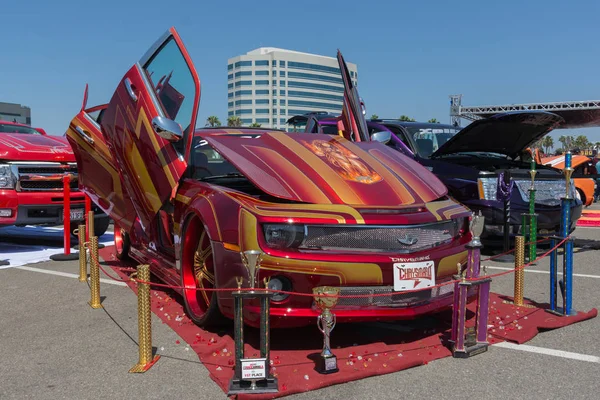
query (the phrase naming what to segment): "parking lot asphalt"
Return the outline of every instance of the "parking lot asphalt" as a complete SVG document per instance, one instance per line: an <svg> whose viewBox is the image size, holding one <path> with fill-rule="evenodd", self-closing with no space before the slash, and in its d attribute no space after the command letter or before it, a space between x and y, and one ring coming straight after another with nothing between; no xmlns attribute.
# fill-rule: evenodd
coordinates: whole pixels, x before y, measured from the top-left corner
<svg viewBox="0 0 600 400"><path fill-rule="evenodd" d="M162 358L146 374L129 374L128 370L138 361L136 296L129 288L106 281L101 284L102 309L93 310L87 303L90 293L88 284L77 280L78 261L61 262L47 261L26 266L0 269L0 399L103 399L140 398L217 399L226 397L222 390L212 381L206 368L183 342L176 344L179 335L153 317L153 344ZM432 399L462 399L475 396L488 399L597 399L600 391L600 317L559 329L541 333L524 346L490 347L489 351L466 360L449 358L441 359L420 367L290 396L296 399ZM600 305L600 251L577 247L574 257L574 309L585 311ZM525 296L537 302L547 302L549 297L549 262L547 258L528 269L525 275ZM600 243L600 228L577 228L574 235L579 241L597 248ZM513 274L494 278L492 290L498 293L513 295ZM488 274L501 272L512 264L487 261ZM0 237L1 242L11 238ZM335 331L331 340L335 344Z"/></svg>

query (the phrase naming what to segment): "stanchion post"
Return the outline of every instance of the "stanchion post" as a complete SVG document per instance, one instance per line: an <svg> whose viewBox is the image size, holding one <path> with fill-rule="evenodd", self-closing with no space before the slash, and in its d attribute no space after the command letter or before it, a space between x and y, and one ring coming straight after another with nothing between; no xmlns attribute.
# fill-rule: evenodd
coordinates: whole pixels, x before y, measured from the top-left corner
<svg viewBox="0 0 600 400"><path fill-rule="evenodd" d="M85 223L86 227L89 226L89 213L92 211L91 206L91 200L88 195L85 195ZM89 241L90 236L88 230L86 230L85 237L85 241Z"/></svg>
<svg viewBox="0 0 600 400"><path fill-rule="evenodd" d="M95 309L102 308L100 297L100 286L98 245L98 238L94 236L91 236L90 241L90 286L91 298L88 304Z"/></svg>
<svg viewBox="0 0 600 400"><path fill-rule="evenodd" d="M139 360L137 364L128 371L131 373L143 373L150 369L159 359L161 355L152 355L151 303L150 290L150 285L142 282L150 282L150 269L149 265L138 265L136 275L138 280L137 284L138 292L138 330Z"/></svg>
<svg viewBox="0 0 600 400"><path fill-rule="evenodd" d="M523 268L525 256L525 240L523 236L517 236L515 239L515 262L514 285L514 305L519 306L523 306L524 275L524 270Z"/></svg>
<svg viewBox="0 0 600 400"><path fill-rule="evenodd" d="M78 259L79 255L71 253L71 242L70 237L71 233L70 204L70 181L71 177L68 173L63 176L63 240L64 244L63 245L64 249L62 254L55 254L50 256L50 259L56 261L65 261Z"/></svg>
<svg viewBox="0 0 600 400"><path fill-rule="evenodd" d="M78 228L79 253L79 281L83 282L87 281L87 254L86 249L87 243L85 239L86 233L85 225L79 225Z"/></svg>

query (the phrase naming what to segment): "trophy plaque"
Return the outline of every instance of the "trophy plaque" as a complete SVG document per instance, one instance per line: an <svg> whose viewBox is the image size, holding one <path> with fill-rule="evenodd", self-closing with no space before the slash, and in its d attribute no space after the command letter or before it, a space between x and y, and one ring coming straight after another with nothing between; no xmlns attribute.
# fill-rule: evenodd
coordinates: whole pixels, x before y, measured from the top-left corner
<svg viewBox="0 0 600 400"><path fill-rule="evenodd" d="M270 351L270 300L273 295L268 289L268 279L264 279L265 288L256 288L256 281L263 253L258 250L248 250L240 253L241 259L248 276L248 282L250 290L241 290L244 282L244 277L236 277L238 290L233 292L234 302L234 331L235 353L235 368L234 375L230 382L228 395L244 393L278 393L278 384L277 379L271 376L269 371L270 367L269 355ZM244 339L243 328L244 324L243 311L243 299L260 299L260 358L244 358Z"/></svg>
<svg viewBox="0 0 600 400"><path fill-rule="evenodd" d="M315 303L317 307L321 312L317 320L317 325L324 337L324 343L322 351L317 359L316 370L322 374L328 374L338 372L337 361L336 356L332 353L330 343L330 335L336 324L336 317L331 311L337 304L340 291L339 287L322 286L313 288L313 293L315 296Z"/></svg>

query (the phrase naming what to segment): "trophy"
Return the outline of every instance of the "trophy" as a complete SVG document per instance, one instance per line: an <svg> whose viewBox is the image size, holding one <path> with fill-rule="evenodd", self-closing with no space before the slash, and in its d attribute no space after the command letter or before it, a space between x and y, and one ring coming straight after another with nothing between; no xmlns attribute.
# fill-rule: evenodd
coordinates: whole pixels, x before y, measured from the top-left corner
<svg viewBox="0 0 600 400"><path fill-rule="evenodd" d="M566 183L566 194L565 199L571 199L570 193L571 185L571 177L573 173L574 169L572 167L572 155L570 151L568 151L565 155L565 167L563 172L564 172Z"/></svg>
<svg viewBox="0 0 600 400"><path fill-rule="evenodd" d="M469 228L472 235L472 239L469 245L475 247L483 247L481 242L480 237L483 231L484 225L484 218L480 210L478 215L473 213Z"/></svg>
<svg viewBox="0 0 600 400"><path fill-rule="evenodd" d="M316 370L322 374L328 374L338 372L337 361L336 357L332 352L330 346L330 335L336 324L336 319L335 315L331 313L331 309L335 307L338 301L338 297L341 289L337 287L322 286L313 288L313 293L315 296L315 301L316 305L321 312L317 320L317 325L324 337L324 342L323 349L317 361Z"/></svg>
<svg viewBox="0 0 600 400"><path fill-rule="evenodd" d="M268 290L268 278L263 279L265 288L256 288L256 280L263 254L260 250L248 250L240 253L242 263L248 275L248 283L251 290L247 291L241 291L245 278L237 276L236 279L238 290L232 293L234 300L234 331L235 353L235 368L234 375L230 382L228 395L244 393L278 393L278 386L277 379L271 376L269 370L270 365L269 358L270 348L269 337L270 323L269 325L270 299L274 294ZM244 358L243 317L243 298L249 299L260 298L260 358Z"/></svg>

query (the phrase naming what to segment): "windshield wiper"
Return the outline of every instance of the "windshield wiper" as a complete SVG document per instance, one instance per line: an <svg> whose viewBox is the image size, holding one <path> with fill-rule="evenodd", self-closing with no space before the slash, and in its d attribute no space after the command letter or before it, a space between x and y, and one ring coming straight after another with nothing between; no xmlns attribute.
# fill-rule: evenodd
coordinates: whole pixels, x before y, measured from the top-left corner
<svg viewBox="0 0 600 400"><path fill-rule="evenodd" d="M244 174L238 173L229 173L227 174L210 176L198 179L198 180L202 181L206 181L218 179L240 178L246 178Z"/></svg>

